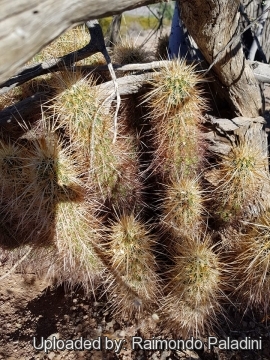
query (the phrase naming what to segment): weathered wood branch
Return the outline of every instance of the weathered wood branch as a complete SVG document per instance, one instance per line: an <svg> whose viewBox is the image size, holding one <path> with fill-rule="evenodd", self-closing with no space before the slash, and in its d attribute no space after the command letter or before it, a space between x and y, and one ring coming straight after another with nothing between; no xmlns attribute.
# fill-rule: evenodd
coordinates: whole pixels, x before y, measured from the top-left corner
<svg viewBox="0 0 270 360"><path fill-rule="evenodd" d="M231 119L221 118L217 118L208 114L205 118L206 119L205 126L208 130L204 136L208 143L208 149L215 154L222 155L227 155L231 150L232 146L236 146L240 142L253 141L265 157L267 157L268 149L267 134L263 128L263 126L266 122L263 117L250 118L244 117L238 117Z"/></svg>
<svg viewBox="0 0 270 360"><path fill-rule="evenodd" d="M40 92L31 96L20 101L15 104L8 107L1 111L0 112L0 127L3 126L7 126L12 125L16 122L22 119L29 114L33 113L33 107L41 104L48 100L48 94L44 92Z"/></svg>
<svg viewBox="0 0 270 360"><path fill-rule="evenodd" d="M8 107L0 112L0 127L12 125L19 121L29 114L33 111L33 104L39 104L43 103L48 100L48 93L36 93L36 94ZM146 74L135 75L131 75L123 77L117 79L119 94L120 96L138 93L148 82L151 79L155 76L155 73L144 73ZM105 83L98 85L105 99L111 95L115 93L115 84L113 80L112 80Z"/></svg>
<svg viewBox="0 0 270 360"><path fill-rule="evenodd" d="M17 86L21 85L27 81L31 80L40 75L51 72L60 71L64 69L73 71L77 69L79 71L95 72L99 72L108 71L107 65L94 66L88 65L76 66L76 68L72 67L72 68L65 63L63 64L60 59L56 60L57 64L46 62L40 64L36 64L31 67L26 68L21 72L4 83L0 85L0 95L1 95L9 91L13 88ZM154 61L149 63L137 64L129 64L123 65L113 64L114 70L121 72L127 72L140 71L142 72L154 70L164 67L168 64L169 60L164 60L160 61ZM262 63L255 61L247 61L247 62L253 70L255 77L259 82L270 83L270 65ZM54 65L50 67L50 64L54 64ZM47 71L46 73L46 69L50 69ZM69 54L66 56L69 57Z"/></svg>
<svg viewBox="0 0 270 360"><path fill-rule="evenodd" d="M239 15L238 11L241 0L196 0L192 1L186 0L178 0L178 4L181 8L182 18L189 32L197 44L200 50L209 64L215 63L213 69L220 84L217 90L227 101L235 115L256 117L260 115L262 111L262 98L258 82L256 80L252 71L246 62L240 40L231 42L234 38L238 31ZM227 49L228 43L230 45Z"/></svg>
<svg viewBox="0 0 270 360"><path fill-rule="evenodd" d="M149 63L141 64L114 65L115 70L123 72L129 72L138 71L144 73L138 74L134 74L118 78L117 80L119 88L119 94L122 96L137 93L147 84L149 80L153 78L157 72L151 72L151 70L157 70L167 65L168 61L164 60L165 61L154 61ZM13 121L25 116L32 111L31 109L31 105L38 102L42 102L46 100L49 95L45 93L38 93L21 101L14 105L8 107L0 112L0 126L4 126ZM270 65L250 61L249 64L254 70L255 77L260 81L270 83ZM114 81L109 81L100 85L100 87L104 93L105 98L114 92ZM80 71L86 70L87 72L92 71L108 71L107 65L97 66L99 67L87 66L75 66ZM72 68L73 72L74 68Z"/></svg>
<svg viewBox="0 0 270 360"><path fill-rule="evenodd" d="M255 61L248 61L248 63L251 67L255 76L256 79L260 82L266 83L270 83L270 64L266 64Z"/></svg>
<svg viewBox="0 0 270 360"><path fill-rule="evenodd" d="M241 27L244 28L251 23L253 19L257 19L258 16L262 15L262 4L266 5L266 2L261 0L252 0L254 1L246 0L241 0L242 6L240 9L242 17ZM270 10L268 13L268 17L264 25L262 33L262 39L259 48L257 52L258 59L256 59L265 63L270 62L270 49L269 44L270 22ZM251 45L250 40L250 36L254 37L256 32L257 26L257 22L250 28L250 34L245 33L243 37L246 49L247 56Z"/></svg>
<svg viewBox="0 0 270 360"><path fill-rule="evenodd" d="M0 83L2 83L18 72L21 67L45 46L70 27L89 20L112 15L122 12L126 10L157 2L157 0L116 0L112 1L102 0L45 0L41 1L33 0L1 0L0 27Z"/></svg>
<svg viewBox="0 0 270 360"><path fill-rule="evenodd" d="M63 68L72 66L75 62L86 58L98 52L103 53L107 61L107 52L101 28L97 20L85 22L89 31L91 39L87 45L80 49L71 53L65 55L56 59L31 66L25 68L18 74L2 84L0 84L0 95L10 90L15 87L24 83L38 76L53 72L58 71Z"/></svg>
<svg viewBox="0 0 270 360"><path fill-rule="evenodd" d="M91 66L85 65L86 66L69 67L75 58L77 59L77 54L79 53L78 61L82 59L91 55L91 51L93 50L93 54L99 51L99 50L94 51L94 47L89 44L84 48L70 54L68 54L61 58L59 58L50 62L45 62L28 67L23 70L18 74L14 76L3 84L0 84L0 95L1 95L11 90L11 89L37 77L45 74L63 70L70 70L75 71L77 67L78 71L85 70L89 72L94 71L108 71L108 65L95 66ZM147 71L152 70L166 66L167 61L154 61L154 62L142 64L113 65L114 70L118 70L123 72L134 71Z"/></svg>

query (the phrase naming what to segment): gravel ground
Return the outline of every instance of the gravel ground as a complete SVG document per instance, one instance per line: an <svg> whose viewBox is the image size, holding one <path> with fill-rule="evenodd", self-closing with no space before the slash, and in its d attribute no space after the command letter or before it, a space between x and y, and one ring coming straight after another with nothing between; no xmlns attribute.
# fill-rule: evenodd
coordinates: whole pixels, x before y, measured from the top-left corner
<svg viewBox="0 0 270 360"><path fill-rule="evenodd" d="M146 339L171 339L172 335L162 329L155 314L141 314L141 318L134 320L126 319L119 321L111 316L106 298L104 296L99 299L87 298L81 290L66 293L63 287L53 288L43 280L39 279L33 274L25 274L13 273L2 281L0 293L0 325L1 329L0 346L0 359L6 360L63 359L71 360L76 359L109 360L118 359L127 360L131 359L138 360L150 359L155 360L178 360L183 359L212 360L217 359L226 360L230 359L265 360L270 359L270 326L263 322L259 314L247 313L243 319L234 307L229 310L229 322L221 324L220 337L230 336L235 339L243 339L247 337L257 339L261 336L263 347L262 351L224 351L214 347L212 351L207 349L207 337L200 339L205 343L203 351L167 351L131 350L132 338L140 336ZM42 350L34 350L34 336L36 346L42 347L41 339L46 340L55 338L63 340L74 339L101 339L92 345L98 346L103 343L103 349L93 351L87 350L83 351L63 350L54 351L48 350L47 354ZM117 354L113 351L106 351L104 345L106 340L110 346L123 343L121 351ZM0 277L7 271L7 267L3 264L0 268Z"/></svg>

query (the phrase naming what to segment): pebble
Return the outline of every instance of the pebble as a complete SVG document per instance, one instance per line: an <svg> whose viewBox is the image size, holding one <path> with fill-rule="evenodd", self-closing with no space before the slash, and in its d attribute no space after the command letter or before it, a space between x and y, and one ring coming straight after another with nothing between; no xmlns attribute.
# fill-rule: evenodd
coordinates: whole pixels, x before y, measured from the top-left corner
<svg viewBox="0 0 270 360"><path fill-rule="evenodd" d="M49 360L50 358L50 360L54 359L56 354L54 352L50 352L47 356Z"/></svg>
<svg viewBox="0 0 270 360"><path fill-rule="evenodd" d="M78 324L75 329L75 330L77 333L81 331L82 331L82 325L80 324Z"/></svg>
<svg viewBox="0 0 270 360"><path fill-rule="evenodd" d="M50 335L47 339L52 340L54 336L57 340L58 339L60 338L60 334L58 333L54 333Z"/></svg>
<svg viewBox="0 0 270 360"><path fill-rule="evenodd" d="M171 355L171 351L168 351L166 350L162 352L161 355L160 360L166 360L168 357L169 356Z"/></svg>
<svg viewBox="0 0 270 360"><path fill-rule="evenodd" d="M119 333L120 338L121 337L125 337L126 336L126 332L123 330L122 329Z"/></svg>
<svg viewBox="0 0 270 360"><path fill-rule="evenodd" d="M155 313L152 314L152 319L157 322L158 320L159 322L159 316Z"/></svg>
<svg viewBox="0 0 270 360"><path fill-rule="evenodd" d="M189 357L191 359L196 360L200 360L200 358L198 354L193 351L189 350L186 349L185 352Z"/></svg>
<svg viewBox="0 0 270 360"><path fill-rule="evenodd" d="M54 360L61 360L62 358L63 357L59 354L60 355L56 355L54 358Z"/></svg>

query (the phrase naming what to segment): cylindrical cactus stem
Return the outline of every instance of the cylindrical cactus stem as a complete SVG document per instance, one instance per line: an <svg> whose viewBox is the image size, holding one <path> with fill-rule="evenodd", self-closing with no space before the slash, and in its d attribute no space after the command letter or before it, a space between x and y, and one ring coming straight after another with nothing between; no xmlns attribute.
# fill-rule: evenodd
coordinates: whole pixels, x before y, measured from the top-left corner
<svg viewBox="0 0 270 360"><path fill-rule="evenodd" d="M246 223L241 236L238 242L234 244L234 253L233 270L236 292L244 308L251 308L260 309L267 318L270 302L270 215L268 210L266 213L262 215L253 223Z"/></svg>
<svg viewBox="0 0 270 360"><path fill-rule="evenodd" d="M195 236L200 233L203 225L203 218L205 215L203 190L202 192L199 178L195 179L186 177L173 182L169 185L165 186L160 203L161 215L161 222L165 230L168 230L170 234L172 234L174 238L178 238L184 235L190 237Z"/></svg>
<svg viewBox="0 0 270 360"><path fill-rule="evenodd" d="M267 196L264 196L265 190L265 184L270 182L267 167L267 158L262 153L260 149L252 142L245 142L233 147L229 154L222 156L216 167L211 173L211 181L214 185L212 195L215 200L215 216L224 223L230 223L235 222L240 219L250 219L258 216L269 204Z"/></svg>
<svg viewBox="0 0 270 360"><path fill-rule="evenodd" d="M131 137L122 132L123 125L119 122L118 127L118 134L116 143L113 142L114 127L112 114L104 104L106 96L101 91L99 87L93 79L85 77L78 73L70 73L66 72L61 74L55 86L56 95L52 105L51 110L59 114L58 122L60 127L64 129L74 151L74 155L85 170L85 174L84 179L88 186L95 194L97 202L107 206L110 210L112 202L117 208L134 207L135 198L140 191L141 186L139 178L139 166L135 148L132 144Z"/></svg>
<svg viewBox="0 0 270 360"><path fill-rule="evenodd" d="M165 178L169 178L173 180L182 175L198 174L202 165L204 147L201 134L200 126L204 111L206 107L202 92L198 85L202 82L202 78L195 70L194 65L186 65L183 61L176 59L167 64L154 78L151 82L153 89L144 97L150 111L149 115L152 128L152 140L154 149L153 154L153 162L152 167Z"/></svg>
<svg viewBox="0 0 270 360"><path fill-rule="evenodd" d="M94 248L100 246L104 233L104 227L100 221L92 214L92 210L86 202L61 202L56 205L55 214L55 235L54 240L58 255L56 279L58 283L65 281L72 287L79 283L87 292L91 290L94 291L104 273L106 268L96 251Z"/></svg>
<svg viewBox="0 0 270 360"><path fill-rule="evenodd" d="M180 243L179 243L175 252L177 255L173 256L174 265L169 273L170 275L169 282L166 290L167 294L164 300L162 309L165 313L167 318L166 323L172 329L183 336L188 336L192 335L197 336L202 333L205 329L210 328L216 317L216 313L221 311L220 300L222 296L224 287L224 266L221 262L208 235L204 240L197 238L186 238Z"/></svg>
<svg viewBox="0 0 270 360"><path fill-rule="evenodd" d="M111 276L110 280L112 284L109 289L112 294L114 294L112 307L115 313L119 313L123 316L127 314L131 315L136 313L144 307L148 308L152 306L155 302L159 293L159 288L157 270L157 266L153 250L155 243L155 238L149 232L149 231L141 221L132 214L130 215L122 215L112 224L109 235L108 254L111 266L117 277ZM117 281L118 276L123 280L121 282Z"/></svg>

